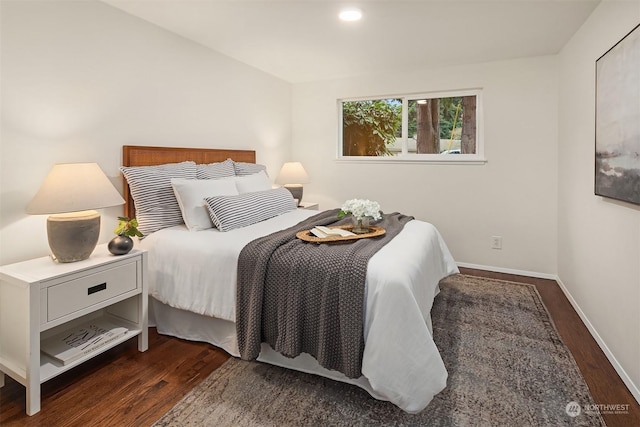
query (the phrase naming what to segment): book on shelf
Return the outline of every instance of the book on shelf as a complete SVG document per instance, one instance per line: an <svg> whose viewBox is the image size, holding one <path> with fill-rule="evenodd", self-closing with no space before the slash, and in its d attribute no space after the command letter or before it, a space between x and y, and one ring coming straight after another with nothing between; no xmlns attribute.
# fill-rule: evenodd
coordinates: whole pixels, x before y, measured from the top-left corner
<svg viewBox="0 0 640 427"><path fill-rule="evenodd" d="M125 335L129 330L125 327L119 326L112 323L105 319L99 318L82 324L74 328L69 329L46 339L41 342L41 351L50 356L55 360L64 365L66 365Z"/></svg>

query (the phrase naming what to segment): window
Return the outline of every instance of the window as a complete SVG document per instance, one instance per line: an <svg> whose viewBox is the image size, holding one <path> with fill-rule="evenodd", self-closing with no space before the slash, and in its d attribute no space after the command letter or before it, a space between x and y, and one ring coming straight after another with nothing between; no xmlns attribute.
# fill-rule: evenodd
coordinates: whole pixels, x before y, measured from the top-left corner
<svg viewBox="0 0 640 427"><path fill-rule="evenodd" d="M342 100L339 101L340 121L339 158L353 160L359 159L389 161L483 161L483 150L480 130L481 126L481 92L477 90L453 92Z"/></svg>

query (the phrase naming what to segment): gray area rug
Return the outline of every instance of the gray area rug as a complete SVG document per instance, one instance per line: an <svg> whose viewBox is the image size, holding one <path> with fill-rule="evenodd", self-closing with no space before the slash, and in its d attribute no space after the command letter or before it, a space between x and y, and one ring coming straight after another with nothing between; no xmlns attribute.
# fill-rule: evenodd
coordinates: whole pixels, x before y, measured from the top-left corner
<svg viewBox="0 0 640 427"><path fill-rule="evenodd" d="M196 387L154 425L163 426L368 426L375 425L414 426L600 426L605 424L598 414L584 413L572 417L567 414L567 406L571 401L583 406L594 402L570 352L562 342L534 286L530 285L462 275L455 275L443 280L432 311L434 338L449 373L448 385L420 414L408 414L389 403L376 400L357 387L314 376L272 366L232 358Z"/></svg>

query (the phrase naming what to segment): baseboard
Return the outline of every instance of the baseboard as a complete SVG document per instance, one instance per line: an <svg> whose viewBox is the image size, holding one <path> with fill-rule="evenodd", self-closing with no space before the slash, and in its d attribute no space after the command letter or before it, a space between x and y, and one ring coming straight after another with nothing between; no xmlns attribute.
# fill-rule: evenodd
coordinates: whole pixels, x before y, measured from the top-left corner
<svg viewBox="0 0 640 427"><path fill-rule="evenodd" d="M591 323L587 317L559 277L556 277L555 279L563 292L599 346L618 374L634 397L636 401L640 404L640 390L634 383L608 347L595 328ZM613 404L618 402L604 402Z"/></svg>
<svg viewBox="0 0 640 427"><path fill-rule="evenodd" d="M531 271L511 269L499 267L480 265L460 262L456 262L459 267L475 269L496 272L516 275L532 277L545 279L556 280L558 275L552 274L535 272Z"/></svg>

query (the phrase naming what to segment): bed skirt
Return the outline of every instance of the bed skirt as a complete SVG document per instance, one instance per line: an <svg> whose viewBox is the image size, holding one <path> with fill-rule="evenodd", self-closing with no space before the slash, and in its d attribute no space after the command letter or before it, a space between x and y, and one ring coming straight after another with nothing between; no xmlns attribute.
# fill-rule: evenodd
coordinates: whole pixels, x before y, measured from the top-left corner
<svg viewBox="0 0 640 427"><path fill-rule="evenodd" d="M230 321L201 315L188 311L177 309L164 304L153 297L149 297L149 324L157 327L158 333L192 341L206 342L225 351L236 358L240 356L237 343L235 323ZM258 361L298 371L317 375L338 381L355 385L365 390L373 397L379 400L389 401L373 390L367 378L363 376L356 378L348 378L342 373L324 368L311 356L305 353L293 358L288 358L276 352L267 344L263 343Z"/></svg>

